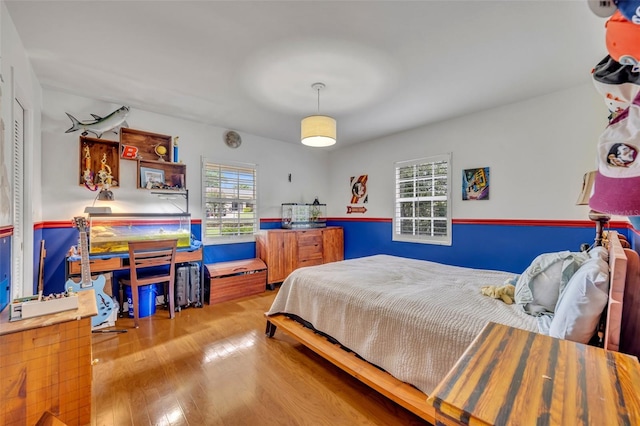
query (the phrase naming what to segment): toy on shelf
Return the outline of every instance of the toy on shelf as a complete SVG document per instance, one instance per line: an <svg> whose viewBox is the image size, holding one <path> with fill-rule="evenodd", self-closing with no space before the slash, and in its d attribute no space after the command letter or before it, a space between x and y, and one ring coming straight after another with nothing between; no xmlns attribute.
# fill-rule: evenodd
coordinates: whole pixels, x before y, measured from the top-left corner
<svg viewBox="0 0 640 426"><path fill-rule="evenodd" d="M95 175L91 169L91 155L89 147L86 144L83 149L84 151L84 160L83 181L85 186L89 189L93 191L97 190L97 185L95 185L93 180Z"/></svg>
<svg viewBox="0 0 640 426"><path fill-rule="evenodd" d="M158 144L154 146L154 151L159 158L156 160L164 162L165 161L164 157L167 153L167 149L164 145Z"/></svg>
<svg viewBox="0 0 640 426"><path fill-rule="evenodd" d="M178 142L179 136L175 136L173 140L173 160L171 161L178 163L179 161L179 151Z"/></svg>
<svg viewBox="0 0 640 426"><path fill-rule="evenodd" d="M115 181L112 173L111 168L107 163L107 156L104 152L101 162L101 169L98 173L99 182L105 189L109 189L109 187L113 185L117 185L117 181Z"/></svg>

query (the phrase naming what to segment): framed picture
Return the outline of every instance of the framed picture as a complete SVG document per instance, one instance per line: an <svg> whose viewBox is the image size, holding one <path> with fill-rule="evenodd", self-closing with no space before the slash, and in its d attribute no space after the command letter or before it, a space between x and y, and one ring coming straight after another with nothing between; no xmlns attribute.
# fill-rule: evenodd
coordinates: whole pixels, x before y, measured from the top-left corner
<svg viewBox="0 0 640 426"><path fill-rule="evenodd" d="M482 167L484 168L469 169L463 170L462 177L462 200L489 200L489 193L490 167Z"/></svg>
<svg viewBox="0 0 640 426"><path fill-rule="evenodd" d="M143 167L140 167L140 186L144 189L150 182L151 184L164 185L165 183L165 176L163 170Z"/></svg>

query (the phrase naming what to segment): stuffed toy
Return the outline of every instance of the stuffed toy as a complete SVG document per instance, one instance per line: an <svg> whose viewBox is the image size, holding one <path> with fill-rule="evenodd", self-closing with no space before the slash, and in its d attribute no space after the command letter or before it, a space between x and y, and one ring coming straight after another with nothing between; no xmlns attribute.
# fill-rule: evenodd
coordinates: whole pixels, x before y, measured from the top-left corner
<svg viewBox="0 0 640 426"><path fill-rule="evenodd" d="M501 299L504 303L509 304L513 304L515 292L515 285L507 284L499 287L492 285L488 286L484 286L480 289L482 294L496 299Z"/></svg>

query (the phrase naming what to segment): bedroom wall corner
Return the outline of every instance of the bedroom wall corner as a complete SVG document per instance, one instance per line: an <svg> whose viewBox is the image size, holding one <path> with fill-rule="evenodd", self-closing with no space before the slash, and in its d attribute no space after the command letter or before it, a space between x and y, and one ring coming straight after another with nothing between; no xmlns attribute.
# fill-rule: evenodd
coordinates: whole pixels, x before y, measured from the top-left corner
<svg viewBox="0 0 640 426"><path fill-rule="evenodd" d="M350 217L389 218L393 216L394 183L393 165L395 161L415 159L448 152L452 153L452 182L453 218L582 220L587 218L588 207L575 205L581 186L583 173L595 168L596 147L599 136L607 124L608 113L604 102L591 83L587 82L573 88L426 126L378 139L340 148L330 152L330 186L333 190L327 202L329 217L344 217L350 198L349 177L360 174L368 174L367 189L369 197L366 214ZM481 201L462 201L462 170L475 167L491 167L490 199Z"/></svg>
<svg viewBox="0 0 640 426"><path fill-rule="evenodd" d="M345 227L345 248L347 256L357 257L375 252L392 253L472 267L483 267L490 265L499 269L518 271L538 254L550 248L547 242L565 238L562 249L579 250L580 243L593 241L592 223L587 220L588 206L576 206L584 173L594 168L598 137L606 126L608 113L605 104L586 74L584 84L517 103L506 105L355 145L341 148L331 152L330 187L334 189L327 203L330 217ZM453 243L451 247L392 242L391 227L394 205L394 162L445 153L452 152L452 195ZM462 169L491 167L490 200L462 201ZM346 214L350 199L349 178L361 174L368 174L366 213ZM477 225L456 224L456 220L478 220ZM548 221L527 225L528 221ZM573 221L585 221L576 227ZM513 221L520 222L515 226L508 226Z"/></svg>

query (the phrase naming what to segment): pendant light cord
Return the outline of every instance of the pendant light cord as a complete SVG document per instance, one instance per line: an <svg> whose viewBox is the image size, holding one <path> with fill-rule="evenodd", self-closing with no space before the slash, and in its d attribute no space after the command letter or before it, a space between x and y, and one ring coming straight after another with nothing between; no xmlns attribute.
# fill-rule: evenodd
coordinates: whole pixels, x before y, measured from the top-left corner
<svg viewBox="0 0 640 426"><path fill-rule="evenodd" d="M311 87L317 91L317 105L318 115L320 112L320 91L325 88L325 87L324 83L318 82L311 85Z"/></svg>

